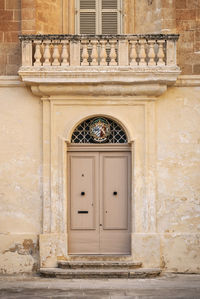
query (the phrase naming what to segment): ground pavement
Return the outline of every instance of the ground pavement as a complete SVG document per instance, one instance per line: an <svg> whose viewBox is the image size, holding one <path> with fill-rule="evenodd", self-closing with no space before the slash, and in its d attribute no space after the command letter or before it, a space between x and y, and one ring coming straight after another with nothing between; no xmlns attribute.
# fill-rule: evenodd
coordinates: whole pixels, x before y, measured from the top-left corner
<svg viewBox="0 0 200 299"><path fill-rule="evenodd" d="M190 275L186 274L182 275L172 274L165 274L157 278L149 279L104 279L98 280L94 279L70 280L20 276L0 276L0 298L9 299L22 299L29 298L33 299L48 298L57 299L74 298L109 299L115 298L117 299L126 298L141 299L139 298L170 299L178 298L191 299L200 299L200 275Z"/></svg>

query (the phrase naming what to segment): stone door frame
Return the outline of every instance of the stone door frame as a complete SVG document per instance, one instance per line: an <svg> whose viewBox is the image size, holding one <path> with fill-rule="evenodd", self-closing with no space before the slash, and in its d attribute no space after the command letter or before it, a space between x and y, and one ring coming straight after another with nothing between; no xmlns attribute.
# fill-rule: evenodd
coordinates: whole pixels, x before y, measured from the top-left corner
<svg viewBox="0 0 200 299"><path fill-rule="evenodd" d="M155 110L155 98L140 98L139 102L137 98L128 99L128 102L123 98L121 102L113 98L109 100L109 103L105 100L94 102L88 105L98 111L99 104L105 112L99 114L96 112L91 114L88 110L81 114L79 112L76 117L71 121L67 123L63 126L62 133L56 131L57 126L56 119L56 107L69 107L75 111L78 105L84 105L84 100L77 102L74 100L43 97L43 183L43 231L40 235L40 263L41 267L57 267L57 260L68 259L67 237L67 200L66 196L67 192L66 188L67 160L66 153L70 145L71 136L76 126L87 118L99 116L109 117L120 124L126 132L131 150L131 158L132 162L131 173L132 207L131 232L131 254L134 260L137 260L137 255L134 249L134 245L138 240L142 242L144 235L148 234L149 237L155 236L156 228L156 182L155 159L156 151ZM123 105L127 104L133 108L140 107L142 115L142 120L135 124L136 128L135 132L130 128L130 124L125 117L108 110L107 106ZM144 136L140 137L140 126L144 127Z"/></svg>

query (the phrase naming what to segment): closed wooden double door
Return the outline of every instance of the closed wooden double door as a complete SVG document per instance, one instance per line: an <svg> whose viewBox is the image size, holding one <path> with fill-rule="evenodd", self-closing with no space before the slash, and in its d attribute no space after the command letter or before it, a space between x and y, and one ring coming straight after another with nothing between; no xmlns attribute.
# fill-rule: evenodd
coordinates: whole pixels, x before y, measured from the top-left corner
<svg viewBox="0 0 200 299"><path fill-rule="evenodd" d="M130 254L130 160L130 152L69 152L68 155L68 212L68 246L70 254Z"/></svg>

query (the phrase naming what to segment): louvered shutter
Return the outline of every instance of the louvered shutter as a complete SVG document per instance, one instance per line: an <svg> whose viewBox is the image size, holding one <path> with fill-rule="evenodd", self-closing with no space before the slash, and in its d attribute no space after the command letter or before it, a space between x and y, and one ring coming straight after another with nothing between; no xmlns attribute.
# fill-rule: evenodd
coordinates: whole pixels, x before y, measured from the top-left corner
<svg viewBox="0 0 200 299"><path fill-rule="evenodd" d="M120 6L120 1L118 0L101 0L101 24L102 34L116 34L120 33Z"/></svg>
<svg viewBox="0 0 200 299"><path fill-rule="evenodd" d="M97 19L96 0L80 0L79 3L79 11L78 9L79 15L79 33L82 34L96 34L96 25Z"/></svg>
<svg viewBox="0 0 200 299"><path fill-rule="evenodd" d="M77 0L77 15L78 19L76 23L77 27L76 32L82 34L121 34L121 0Z"/></svg>

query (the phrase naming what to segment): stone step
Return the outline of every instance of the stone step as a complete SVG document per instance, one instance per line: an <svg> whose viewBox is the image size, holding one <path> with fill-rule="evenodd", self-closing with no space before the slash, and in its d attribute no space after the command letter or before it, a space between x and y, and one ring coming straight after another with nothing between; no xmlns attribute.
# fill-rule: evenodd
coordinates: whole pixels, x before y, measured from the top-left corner
<svg viewBox="0 0 200 299"><path fill-rule="evenodd" d="M87 255L70 255L67 260L70 261L132 261L132 256L130 255L102 255L89 254Z"/></svg>
<svg viewBox="0 0 200 299"><path fill-rule="evenodd" d="M151 278L160 275L161 271L161 269L146 269L142 268L138 269L88 269L70 269L50 268L41 268L40 271L41 276L46 277L58 278L65 279L82 279L97 278L95 279L104 278L127 278L125 279L132 278Z"/></svg>
<svg viewBox="0 0 200 299"><path fill-rule="evenodd" d="M116 269L122 269L120 268L131 269L139 268L143 265L142 264L141 262L121 261L59 261L58 264L58 268L67 269L86 269L90 268L103 269L111 269L109 268Z"/></svg>

